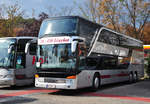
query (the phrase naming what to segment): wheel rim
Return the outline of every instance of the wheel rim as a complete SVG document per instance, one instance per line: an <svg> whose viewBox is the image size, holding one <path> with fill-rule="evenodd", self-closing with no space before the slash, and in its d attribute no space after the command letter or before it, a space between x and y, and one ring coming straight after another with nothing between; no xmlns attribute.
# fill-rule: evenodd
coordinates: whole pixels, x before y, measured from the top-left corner
<svg viewBox="0 0 150 104"><path fill-rule="evenodd" d="M135 81L137 81L137 75L135 73L134 76Z"/></svg>
<svg viewBox="0 0 150 104"><path fill-rule="evenodd" d="M133 81L132 77L133 79L132 74L130 74L129 77L129 81L132 82Z"/></svg>
<svg viewBox="0 0 150 104"><path fill-rule="evenodd" d="M97 88L99 87L99 78L97 76L94 81L94 87Z"/></svg>

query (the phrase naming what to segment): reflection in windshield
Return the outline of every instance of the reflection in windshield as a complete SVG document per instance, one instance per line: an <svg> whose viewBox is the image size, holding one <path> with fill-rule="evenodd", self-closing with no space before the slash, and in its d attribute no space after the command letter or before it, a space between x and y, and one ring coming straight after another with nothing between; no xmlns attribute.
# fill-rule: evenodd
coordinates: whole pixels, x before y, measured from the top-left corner
<svg viewBox="0 0 150 104"><path fill-rule="evenodd" d="M8 48L10 48L10 44L11 45L15 43L15 40L13 39L8 39L10 40L7 39L3 40L5 39L0 39L0 67L5 67L3 68L8 67L13 67L14 52L14 50L12 50L9 54L8 52Z"/></svg>
<svg viewBox="0 0 150 104"><path fill-rule="evenodd" d="M39 46L38 49L38 60L41 64L41 68L64 68L66 69L71 68L75 68L75 62L76 60L73 55L71 51L71 44L57 44L53 45L47 45Z"/></svg>
<svg viewBox="0 0 150 104"><path fill-rule="evenodd" d="M48 35L46 34L51 35L63 35L70 34L74 34L76 33L76 29L77 19L73 19L74 18L70 19L57 19L44 21L41 26L39 34L39 37L42 37L44 35Z"/></svg>

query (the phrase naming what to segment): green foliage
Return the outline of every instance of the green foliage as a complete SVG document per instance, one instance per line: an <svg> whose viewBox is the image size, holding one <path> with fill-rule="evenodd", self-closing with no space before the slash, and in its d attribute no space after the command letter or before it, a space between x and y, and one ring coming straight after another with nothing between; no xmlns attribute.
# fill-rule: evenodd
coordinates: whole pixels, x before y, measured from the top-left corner
<svg viewBox="0 0 150 104"><path fill-rule="evenodd" d="M145 59L144 69L145 71L145 78L149 78L150 76L150 57L149 57Z"/></svg>
<svg viewBox="0 0 150 104"><path fill-rule="evenodd" d="M150 77L150 56L148 59L148 63L146 71L146 72Z"/></svg>

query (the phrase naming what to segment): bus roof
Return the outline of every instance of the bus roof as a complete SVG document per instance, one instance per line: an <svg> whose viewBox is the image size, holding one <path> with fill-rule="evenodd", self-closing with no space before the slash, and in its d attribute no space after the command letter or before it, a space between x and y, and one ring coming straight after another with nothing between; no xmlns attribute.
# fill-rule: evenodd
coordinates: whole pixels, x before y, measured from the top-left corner
<svg viewBox="0 0 150 104"><path fill-rule="evenodd" d="M100 27L100 28L103 27L108 29L116 33L117 34L121 35L127 38L140 43L144 43L143 42L139 40L129 36L122 33L120 33L105 26L91 21L82 17L78 16L59 16L57 17L53 17L43 20L46 21L47 21L55 19L61 19L74 18L79 18L80 19L88 22L96 25Z"/></svg>
<svg viewBox="0 0 150 104"><path fill-rule="evenodd" d="M87 21L88 22L90 22L96 25L98 25L102 27L104 26L100 24L99 24L84 18L79 16L60 16L56 17L53 17L43 20L46 21L57 19L65 19L76 18Z"/></svg>
<svg viewBox="0 0 150 104"><path fill-rule="evenodd" d="M27 36L29 37L23 36L19 37L4 37L0 38L1 39L18 39L16 40L23 39L37 39L37 37L31 37Z"/></svg>

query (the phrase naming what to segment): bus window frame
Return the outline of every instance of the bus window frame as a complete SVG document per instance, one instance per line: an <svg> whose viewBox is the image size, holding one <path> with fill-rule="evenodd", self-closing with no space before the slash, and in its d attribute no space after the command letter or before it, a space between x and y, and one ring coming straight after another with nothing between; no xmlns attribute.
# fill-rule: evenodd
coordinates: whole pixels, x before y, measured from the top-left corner
<svg viewBox="0 0 150 104"><path fill-rule="evenodd" d="M29 45L29 55L36 55L37 52L37 43L32 43ZM35 50L34 50L35 52L31 51L32 47L36 46ZM32 46L32 47L31 47Z"/></svg>

